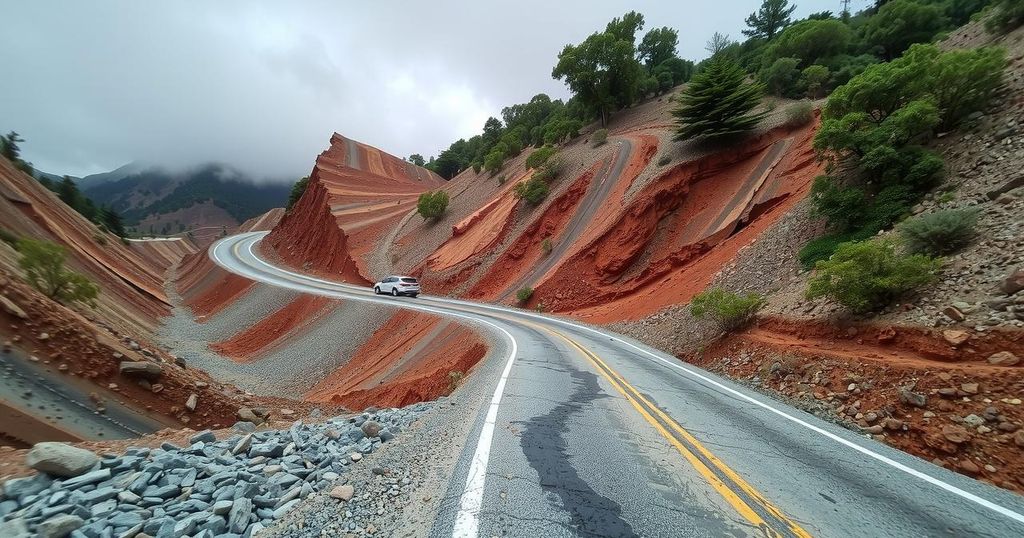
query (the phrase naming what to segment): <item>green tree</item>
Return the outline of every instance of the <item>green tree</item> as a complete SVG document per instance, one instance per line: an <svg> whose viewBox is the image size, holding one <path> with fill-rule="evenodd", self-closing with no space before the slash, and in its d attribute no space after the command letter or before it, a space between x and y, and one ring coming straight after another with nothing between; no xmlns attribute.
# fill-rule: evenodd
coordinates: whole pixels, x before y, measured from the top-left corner
<svg viewBox="0 0 1024 538"><path fill-rule="evenodd" d="M1024 4L1018 0L997 0L994 4L993 14L986 20L986 27L991 30L1005 33L1024 23Z"/></svg>
<svg viewBox="0 0 1024 538"><path fill-rule="evenodd" d="M826 296L856 312L865 312L884 306L904 293L936 280L940 264L940 260L921 255L900 255L893 240L886 239L844 243L838 247L830 259L817 261L815 275L809 283L806 295L809 299Z"/></svg>
<svg viewBox="0 0 1024 538"><path fill-rule="evenodd" d="M820 65L811 65L804 69L801 73L799 84L806 92L807 97L814 99L822 97L825 92L825 86L830 76L829 70L826 66Z"/></svg>
<svg viewBox="0 0 1024 538"><path fill-rule="evenodd" d="M436 219L442 216L446 211L449 200L448 194L441 189L436 191L429 191L420 195L417 205L417 211L425 220L430 219Z"/></svg>
<svg viewBox="0 0 1024 538"><path fill-rule="evenodd" d="M713 58L735 43L730 38L728 34L723 34L719 32L715 32L709 40L705 43L705 48Z"/></svg>
<svg viewBox="0 0 1024 538"><path fill-rule="evenodd" d="M65 303L80 302L94 307L99 288L84 276L64 268L66 253L60 245L45 241L28 239L19 239L17 249L20 254L19 265L26 274L26 278L32 286L50 298Z"/></svg>
<svg viewBox="0 0 1024 538"><path fill-rule="evenodd" d="M566 45L558 56L558 61L552 72L552 77L558 80L564 80L574 94L586 107L600 118L602 126L607 124L609 115L615 110L634 103L637 99L644 74L643 69L636 59L635 34L643 25L643 16L635 12L628 12L622 19L616 18L609 22L604 32L593 34L578 45Z"/></svg>
<svg viewBox="0 0 1024 538"><path fill-rule="evenodd" d="M419 154L413 154L409 156L408 161L413 164L421 167L425 165L425 161L423 156Z"/></svg>
<svg viewBox="0 0 1024 538"><path fill-rule="evenodd" d="M20 161L20 143L25 141L17 132L12 131L5 135L0 137L0 154L12 162L16 162Z"/></svg>
<svg viewBox="0 0 1024 538"><path fill-rule="evenodd" d="M119 237L125 237L125 230L122 217L116 211L109 207L104 206L99 208L97 211L97 218L102 226Z"/></svg>
<svg viewBox="0 0 1024 538"><path fill-rule="evenodd" d="M293 186L290 192L286 207L286 210L290 210L293 206L302 196L306 190L309 182L309 177L307 176L297 181Z"/></svg>
<svg viewBox="0 0 1024 538"><path fill-rule="evenodd" d="M652 29L646 33L638 47L639 58L646 65L649 70L658 65L668 60L676 57L676 48L678 44L678 32L674 29L666 27Z"/></svg>
<svg viewBox="0 0 1024 538"><path fill-rule="evenodd" d="M797 6L788 6L788 0L764 0L758 11L749 15L745 20L749 29L743 31L744 35L754 38L762 38L769 41L780 31L791 23L790 17Z"/></svg>
<svg viewBox="0 0 1024 538"><path fill-rule="evenodd" d="M672 111L679 126L675 137L676 141L694 138L716 139L742 133L751 130L764 117L764 113L754 113L753 109L759 105L763 90L760 84L746 82L746 73L732 61L724 59L712 59L691 81L685 92L679 98L679 106Z"/></svg>
<svg viewBox="0 0 1024 538"><path fill-rule="evenodd" d="M912 44L927 42L939 32L949 27L949 22L941 5L922 3L911 0L892 0L883 5L876 14L868 19L864 27L864 38L867 43L880 48L880 56L890 60L897 57Z"/></svg>
<svg viewBox="0 0 1024 538"><path fill-rule="evenodd" d="M798 22L786 28L771 44L766 54L771 58L793 57L801 60L801 66L806 66L817 63L822 63L821 60L840 54L846 51L851 40L852 32L846 24L838 20L832 19L824 20L806 20Z"/></svg>
<svg viewBox="0 0 1024 538"><path fill-rule="evenodd" d="M550 189L548 183L536 174L529 179L516 184L513 188L514 195L518 198L526 200L528 204L534 206L538 205L547 197Z"/></svg>
<svg viewBox="0 0 1024 538"><path fill-rule="evenodd" d="M763 77L767 90L770 94L778 96L791 97L795 95L795 90L800 76L800 72L798 68L800 61L798 58L779 58L768 68Z"/></svg>

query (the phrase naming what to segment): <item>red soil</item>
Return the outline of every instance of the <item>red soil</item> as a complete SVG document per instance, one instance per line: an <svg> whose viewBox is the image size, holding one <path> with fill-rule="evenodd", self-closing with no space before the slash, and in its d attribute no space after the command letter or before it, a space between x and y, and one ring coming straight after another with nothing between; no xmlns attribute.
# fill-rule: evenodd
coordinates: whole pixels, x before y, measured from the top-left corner
<svg viewBox="0 0 1024 538"><path fill-rule="evenodd" d="M224 309L253 287L255 282L226 271L215 264L209 257L206 251L200 251L184 259L179 266L177 278L175 282L185 305L190 307L197 320L202 321Z"/></svg>
<svg viewBox="0 0 1024 538"><path fill-rule="evenodd" d="M638 193L626 209L604 230L597 226L596 238L585 245L536 288L531 304L543 303L547 309L568 313L597 322L639 318L672 304L685 303L708 285L716 272L733 258L738 250L752 241L808 193L813 178L819 173L811 145L814 129L813 125L791 132L780 128L746 143L740 151L721 153L675 166Z"/></svg>
<svg viewBox="0 0 1024 538"><path fill-rule="evenodd" d="M553 243L562 239L560 236L581 201L601 163L597 162L593 166L578 177L568 189L546 208L543 214L520 235L511 244L490 267L484 276L467 294L469 298L492 300L498 297L508 286L510 282L515 282L545 255L540 245L545 238L549 238Z"/></svg>
<svg viewBox="0 0 1024 538"><path fill-rule="evenodd" d="M968 330L971 338L958 346L949 345L938 330L916 327L886 327L773 317L760 320L756 326L716 343L703 353L692 355L687 360L703 367L735 377L760 379L762 385L784 396L829 409L855 427L877 427L874 438L948 468L1010 490L1024 493L1024 452L1013 447L1024 440L1024 406L1019 402L1024 389L1024 367L989 366L984 359L999 350L1024 354L1024 331L1017 329L978 333ZM914 407L902 402L898 393L902 386L927 397L924 407ZM943 435L943 429L962 428L967 441L955 444ZM972 414L993 417L980 428L965 425L962 418ZM879 418L873 421L867 417L871 412Z"/></svg>
<svg viewBox="0 0 1024 538"><path fill-rule="evenodd" d="M141 257L149 261L159 268L164 271L198 250L196 245L186 238L179 238L170 240L148 240L130 241L128 246Z"/></svg>
<svg viewBox="0 0 1024 538"><path fill-rule="evenodd" d="M282 308L255 324L236 334L226 341L209 344L211 349L237 362L249 362L286 340L294 336L309 322L315 320L329 310L337 306L340 301L324 297L303 294Z"/></svg>
<svg viewBox="0 0 1024 538"><path fill-rule="evenodd" d="M445 182L437 175L373 148L335 134L328 149L319 156L312 172L307 190L290 212L285 215L263 243L289 265L351 283L368 284L374 275L368 275L365 258L383 233L414 208L419 194L430 189L441 187Z"/></svg>
<svg viewBox="0 0 1024 538"><path fill-rule="evenodd" d="M102 232L93 224L65 204L37 181L15 168L5 158L0 158L0 227L16 235L55 242L65 247L68 256L67 263L70 268L85 275L103 289L99 299L98 315L107 321L123 328L148 334L154 329L157 319L169 313L169 304L162 287L164 267L157 261L144 256L125 245L115 236Z"/></svg>
<svg viewBox="0 0 1024 538"><path fill-rule="evenodd" d="M354 355L350 362L329 375L305 395L308 400L336 403L354 409L359 409L370 405L383 406L399 406L432 399L449 392L452 387L451 372L466 374L486 353L487 347L475 332L456 323L427 314L404 311L399 311L372 336Z"/></svg>

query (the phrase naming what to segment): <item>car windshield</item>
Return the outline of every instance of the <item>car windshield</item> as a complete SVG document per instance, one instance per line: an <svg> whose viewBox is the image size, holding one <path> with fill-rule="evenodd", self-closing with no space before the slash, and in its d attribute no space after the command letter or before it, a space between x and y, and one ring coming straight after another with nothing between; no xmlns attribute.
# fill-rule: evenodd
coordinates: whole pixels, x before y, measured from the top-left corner
<svg viewBox="0 0 1024 538"><path fill-rule="evenodd" d="M401 278L401 281L405 283L410 283L414 284L417 283L417 279L413 278Z"/></svg>

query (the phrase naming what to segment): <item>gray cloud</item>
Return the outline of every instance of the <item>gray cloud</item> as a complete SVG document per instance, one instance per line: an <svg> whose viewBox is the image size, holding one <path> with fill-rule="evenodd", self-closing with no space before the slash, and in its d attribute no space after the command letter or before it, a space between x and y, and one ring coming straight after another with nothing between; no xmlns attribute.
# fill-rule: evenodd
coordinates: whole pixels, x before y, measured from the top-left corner
<svg viewBox="0 0 1024 538"><path fill-rule="evenodd" d="M208 161L226 162L258 177L289 178L305 175L334 130L402 157L415 152L433 156L455 139L478 133L486 117L540 92L565 99L568 95L562 84L549 76L562 45L581 40L630 8L644 13L648 28L667 25L680 30L680 55L693 59L704 57L704 43L715 29L739 37L745 15L754 10L760 0L720 0L711 12L706 2L633 1L627 7L607 0L574 3L526 0L493 2L304 2L182 1L160 4L127 0L86 2L37 0L6 3L0 28L5 83L0 85L0 130L17 130L26 140L23 156L44 171L81 175L105 171L135 159L178 168ZM797 13L837 8L830 2L804 2Z"/></svg>

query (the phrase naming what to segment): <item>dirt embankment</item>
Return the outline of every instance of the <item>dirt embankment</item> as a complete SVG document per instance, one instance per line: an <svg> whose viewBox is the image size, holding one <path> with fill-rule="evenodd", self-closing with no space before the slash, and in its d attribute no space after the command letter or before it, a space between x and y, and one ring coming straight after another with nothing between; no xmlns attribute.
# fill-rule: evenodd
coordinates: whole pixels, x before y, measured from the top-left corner
<svg viewBox="0 0 1024 538"><path fill-rule="evenodd" d="M894 326L768 317L749 329L715 343L704 352L685 357L690 362L773 391L812 412L874 436L878 440L948 468L1013 491L1024 492L1024 363L994 364L988 358L1008 351L1024 356L1024 332L1017 329L995 330L981 335L957 329L935 329L912 326Z"/></svg>
<svg viewBox="0 0 1024 538"><path fill-rule="evenodd" d="M215 264L209 257L207 251L200 251L183 259L177 273L175 284L184 302L192 311L197 320L201 321L221 311L248 291L255 285L253 281L226 271Z"/></svg>
<svg viewBox="0 0 1024 538"><path fill-rule="evenodd" d="M163 289L163 268L159 262L144 256L124 244L116 236L104 232L59 200L56 195L45 188L34 179L13 167L6 159L0 157L0 227L17 236L54 242L64 247L68 256L67 263L70 268L85 275L102 288L96 313L99 317L120 328L147 335L151 335L158 318L169 313L169 304ZM5 250L0 253L0 264L14 269L16 256L12 251Z"/></svg>
<svg viewBox="0 0 1024 538"><path fill-rule="evenodd" d="M189 238L175 238L164 240L130 240L128 246L141 257L149 261L164 272L187 256L200 250Z"/></svg>
<svg viewBox="0 0 1024 538"><path fill-rule="evenodd" d="M334 372L305 394L308 400L329 402L360 410L370 405L383 406L400 406L436 398L450 392L487 352L487 346L475 332L454 322L426 314L400 310L367 341L344 367Z"/></svg>
<svg viewBox="0 0 1024 538"><path fill-rule="evenodd" d="M240 363L255 360L259 354L279 345L286 345L288 340L295 337L305 325L315 320L327 311L340 305L340 301L324 297L303 294L269 316L222 342L210 343L210 349Z"/></svg>
<svg viewBox="0 0 1024 538"><path fill-rule="evenodd" d="M748 142L737 151L723 152L675 166L639 192L619 218L611 226L583 248L536 288L531 304L543 304L545 308L601 322L640 318L672 304L684 303L710 283L714 275L734 257L738 251L774 223L809 191L811 182L820 170L811 147L815 124L791 132L781 127Z"/></svg>

